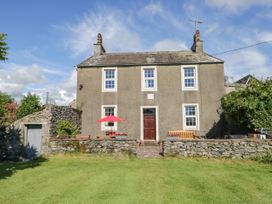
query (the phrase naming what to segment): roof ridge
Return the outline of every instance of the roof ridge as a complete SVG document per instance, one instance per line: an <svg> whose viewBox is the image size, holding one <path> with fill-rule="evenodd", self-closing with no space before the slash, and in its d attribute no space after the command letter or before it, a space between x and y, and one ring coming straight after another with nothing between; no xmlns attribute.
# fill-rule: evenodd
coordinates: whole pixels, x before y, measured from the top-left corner
<svg viewBox="0 0 272 204"><path fill-rule="evenodd" d="M114 55L129 54L150 54L155 53L153 54L166 53L172 53L185 52L194 53L190 50L181 50L177 51L147 51L143 52L139 51L133 52L110 52L102 54L104 55Z"/></svg>

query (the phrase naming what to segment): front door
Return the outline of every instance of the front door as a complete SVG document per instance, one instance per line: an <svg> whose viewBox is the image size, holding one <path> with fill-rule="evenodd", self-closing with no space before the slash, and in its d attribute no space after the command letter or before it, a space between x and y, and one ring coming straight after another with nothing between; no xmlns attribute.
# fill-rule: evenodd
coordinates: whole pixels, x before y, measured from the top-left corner
<svg viewBox="0 0 272 204"><path fill-rule="evenodd" d="M144 135L144 140L156 140L156 109L154 108L144 108L143 111L143 117Z"/></svg>

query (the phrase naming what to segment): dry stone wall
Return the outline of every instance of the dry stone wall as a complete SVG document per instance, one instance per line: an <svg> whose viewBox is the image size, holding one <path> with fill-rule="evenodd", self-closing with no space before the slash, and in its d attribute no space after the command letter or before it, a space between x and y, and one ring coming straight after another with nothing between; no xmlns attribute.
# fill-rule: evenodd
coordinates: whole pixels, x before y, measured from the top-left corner
<svg viewBox="0 0 272 204"><path fill-rule="evenodd" d="M135 140L85 140L65 139L67 140L61 139L51 139L49 145L50 150L49 153L70 153L74 152L91 153L97 153L116 154L123 153L132 154L136 154L137 145L137 141Z"/></svg>
<svg viewBox="0 0 272 204"><path fill-rule="evenodd" d="M68 120L72 122L78 126L79 127L81 127L81 115L80 111L79 111L67 106L52 106L51 109L50 113L51 111L50 129L50 135L54 136L57 135L56 130L56 126L58 121L61 120Z"/></svg>
<svg viewBox="0 0 272 204"><path fill-rule="evenodd" d="M264 140L242 139L218 140L210 140L181 140L173 141L167 140L163 141L163 154L166 156L173 156L196 157L200 157L221 158L219 157L238 159L244 159L256 156L263 155L267 153L272 153L272 140Z"/></svg>

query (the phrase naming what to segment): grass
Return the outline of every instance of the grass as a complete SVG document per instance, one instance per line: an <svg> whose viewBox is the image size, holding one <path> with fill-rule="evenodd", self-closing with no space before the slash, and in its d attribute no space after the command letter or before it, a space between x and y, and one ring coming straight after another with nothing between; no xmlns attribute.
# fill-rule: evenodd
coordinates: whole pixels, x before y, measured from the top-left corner
<svg viewBox="0 0 272 204"><path fill-rule="evenodd" d="M34 161L21 163L12 163L0 164L0 203L80 203L142 203L235 203L272 203L272 165L262 164L252 161L213 160L203 159L179 159L175 158L161 159L116 158L81 155L58 155L43 159L39 159Z"/></svg>

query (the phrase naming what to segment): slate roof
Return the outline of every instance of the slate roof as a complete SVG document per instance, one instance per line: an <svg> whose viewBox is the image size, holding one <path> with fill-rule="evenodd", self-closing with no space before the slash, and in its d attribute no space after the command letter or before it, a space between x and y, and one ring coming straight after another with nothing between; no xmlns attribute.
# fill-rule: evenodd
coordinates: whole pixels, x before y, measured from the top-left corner
<svg viewBox="0 0 272 204"><path fill-rule="evenodd" d="M249 74L250 75L247 75L244 77L233 83L239 84L243 84L247 85L250 81L251 79L255 79L256 81L256 78Z"/></svg>
<svg viewBox="0 0 272 204"><path fill-rule="evenodd" d="M115 66L134 66L155 65L164 65L187 64L192 64L215 63L223 63L223 61L219 59L205 53L197 53L190 51L162 51L160 52L141 52L119 53L105 53L101 55L96 56L92 56L77 65L78 68L96 67Z"/></svg>

